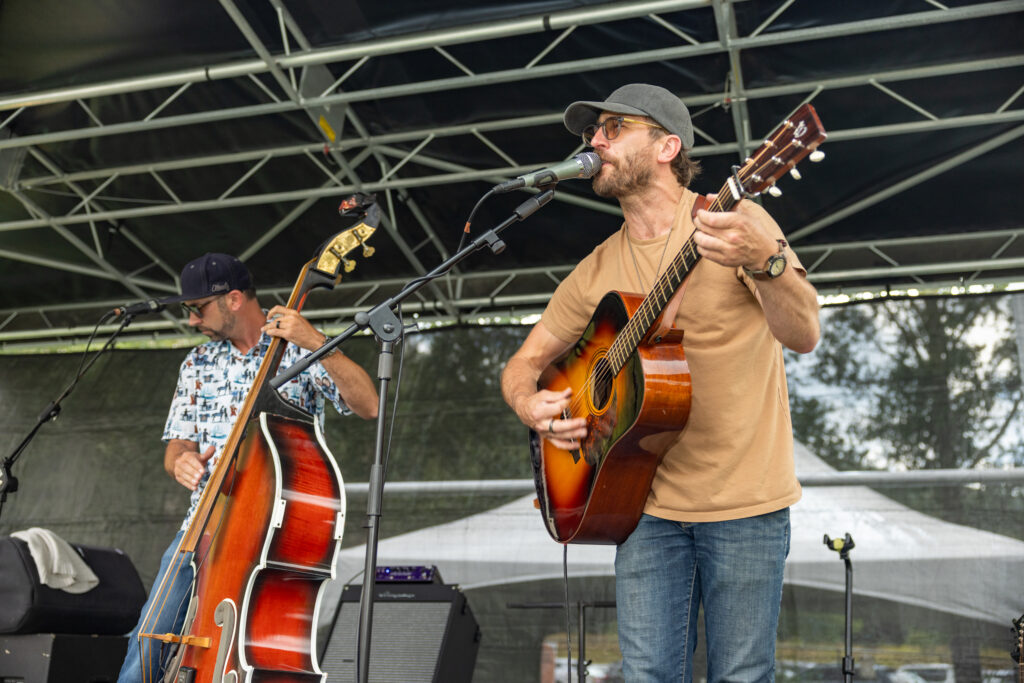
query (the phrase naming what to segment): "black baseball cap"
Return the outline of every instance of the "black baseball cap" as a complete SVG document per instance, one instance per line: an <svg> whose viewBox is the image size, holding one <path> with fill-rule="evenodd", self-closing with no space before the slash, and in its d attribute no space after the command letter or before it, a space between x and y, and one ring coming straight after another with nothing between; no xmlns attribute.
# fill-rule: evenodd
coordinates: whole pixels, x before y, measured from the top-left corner
<svg viewBox="0 0 1024 683"><path fill-rule="evenodd" d="M602 110L620 114L645 116L652 119L668 132L679 137L687 150L694 146L694 136L692 122L687 108L680 99L664 88L648 84L629 84L616 89L604 102L590 101L578 101L569 105L564 113L563 120L567 130L579 136L587 126L596 123Z"/></svg>
<svg viewBox="0 0 1024 683"><path fill-rule="evenodd" d="M218 294L222 294L235 290L245 291L253 288L251 275L245 265L234 256L220 253L208 253L188 263L182 270L180 279L181 287L181 295L164 299L160 302L167 304L199 299Z"/></svg>

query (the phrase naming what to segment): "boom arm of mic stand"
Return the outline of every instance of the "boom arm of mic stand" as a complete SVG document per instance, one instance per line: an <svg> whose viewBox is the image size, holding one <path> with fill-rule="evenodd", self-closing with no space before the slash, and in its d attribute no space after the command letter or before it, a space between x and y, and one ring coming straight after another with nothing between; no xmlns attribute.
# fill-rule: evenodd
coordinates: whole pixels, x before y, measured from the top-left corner
<svg viewBox="0 0 1024 683"><path fill-rule="evenodd" d="M429 273L408 283L399 293L366 312L359 312L354 317L354 323L339 335L326 341L320 348L304 357L275 376L269 383L275 390L292 379L357 332L368 327L383 341L396 341L401 335L403 327L393 311L398 304L431 281L447 273L451 268L474 252L487 246L495 254L502 253L506 244L496 235L515 222L524 220L550 201L554 195L554 186L547 186L544 190L519 205L510 217L498 226L484 233Z"/></svg>
<svg viewBox="0 0 1024 683"><path fill-rule="evenodd" d="M13 466L43 425L47 422L56 419L61 409L61 402L70 395L77 383L92 366L99 357L109 348L120 333L130 324L134 316L126 315L119 326L110 337L104 345L78 372L71 382L56 399L50 402L37 419L36 423L30 431L22 440L10 455L5 458L0 466L0 514L9 494L18 491L19 482L12 472ZM104 321L102 317L99 324Z"/></svg>

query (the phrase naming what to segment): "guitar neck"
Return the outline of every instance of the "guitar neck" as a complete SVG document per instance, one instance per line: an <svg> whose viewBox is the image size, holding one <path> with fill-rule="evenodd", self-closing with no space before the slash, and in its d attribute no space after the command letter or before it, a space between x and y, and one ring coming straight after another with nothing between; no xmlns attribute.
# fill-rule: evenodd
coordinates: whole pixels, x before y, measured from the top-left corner
<svg viewBox="0 0 1024 683"><path fill-rule="evenodd" d="M637 310L620 332L608 352L608 362L616 375L658 318L674 294L701 258L694 240L695 230L688 238L662 275L658 279ZM730 178L719 191L715 200L704 208L710 211L729 211L740 201L734 198Z"/></svg>
<svg viewBox="0 0 1024 683"><path fill-rule="evenodd" d="M734 167L733 171L717 194L715 200L705 207L708 211L730 211L745 197L753 196L772 186L778 178L795 167L796 163L815 150L827 138L811 103L804 103L775 129L764 142L741 167ZM619 333L609 350L607 360L614 374L618 373L657 320L676 291L701 258L691 234L682 248L656 282L638 309Z"/></svg>

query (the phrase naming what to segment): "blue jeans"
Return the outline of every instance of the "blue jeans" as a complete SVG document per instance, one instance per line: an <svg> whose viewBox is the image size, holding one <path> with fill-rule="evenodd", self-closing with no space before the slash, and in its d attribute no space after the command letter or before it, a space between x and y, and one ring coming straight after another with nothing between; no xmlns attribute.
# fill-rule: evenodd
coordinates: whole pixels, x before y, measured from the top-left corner
<svg viewBox="0 0 1024 683"><path fill-rule="evenodd" d="M160 585L162 578L175 558L177 549L184 532L180 530L163 555L158 573L146 603L141 610L139 621L129 636L126 656L119 675L118 683L140 683L144 680L141 665L140 647L145 649L148 671L145 680L149 683L159 680L160 671L162 642L146 638L141 645L137 637L143 622L147 615L156 590ZM171 590L167 594L166 605L154 623L147 626L151 633L180 633L187 610L193 573L190 563L191 557L187 556L178 564L179 570Z"/></svg>
<svg viewBox="0 0 1024 683"><path fill-rule="evenodd" d="M774 681L776 635L782 592L784 566L790 543L789 509L745 519L703 523L680 523L644 514L631 536L618 547L615 561L617 611L620 649L623 655L625 680L631 683L676 683L693 681L693 656L696 646L699 607L703 604L708 666L707 683Z"/></svg>

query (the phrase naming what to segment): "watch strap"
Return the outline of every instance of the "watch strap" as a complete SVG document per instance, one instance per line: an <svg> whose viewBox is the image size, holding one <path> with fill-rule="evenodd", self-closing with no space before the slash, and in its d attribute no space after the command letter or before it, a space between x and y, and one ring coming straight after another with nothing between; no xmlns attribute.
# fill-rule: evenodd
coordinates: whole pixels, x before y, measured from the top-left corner
<svg viewBox="0 0 1024 683"><path fill-rule="evenodd" d="M770 268L773 262L781 257L782 261L786 262L784 251L788 244L786 240L782 239L776 239L779 249L777 253L769 257L762 269L756 270L752 270L744 266L743 270L749 277L760 281L773 279L781 275L785 268L776 275L771 275Z"/></svg>

